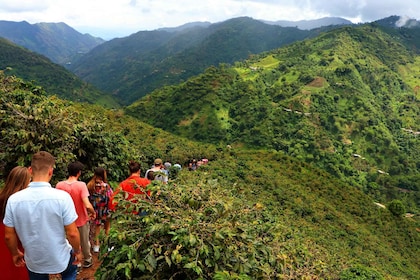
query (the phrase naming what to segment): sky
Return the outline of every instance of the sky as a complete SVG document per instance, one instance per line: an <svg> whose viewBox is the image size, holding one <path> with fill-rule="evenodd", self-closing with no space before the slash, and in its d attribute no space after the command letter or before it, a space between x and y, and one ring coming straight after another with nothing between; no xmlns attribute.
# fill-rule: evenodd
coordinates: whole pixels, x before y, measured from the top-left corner
<svg viewBox="0 0 420 280"><path fill-rule="evenodd" d="M283 20L295 21L316 19L324 17L341 17L356 23L370 22L393 15L420 20L420 0L415 0L0 0L0 20L34 23L45 22L54 23L63 22L81 33L85 33L108 40L117 37L125 37L138 31L153 30L165 27L176 27L191 22L197 21L215 23L242 16L247 16L257 19L272 21Z"/></svg>

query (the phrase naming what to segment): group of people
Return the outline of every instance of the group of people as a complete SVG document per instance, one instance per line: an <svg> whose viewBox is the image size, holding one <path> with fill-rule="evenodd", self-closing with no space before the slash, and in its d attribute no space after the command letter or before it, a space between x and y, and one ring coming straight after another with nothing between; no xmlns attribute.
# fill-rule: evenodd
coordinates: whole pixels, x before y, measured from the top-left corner
<svg viewBox="0 0 420 280"><path fill-rule="evenodd" d="M115 210L117 203L113 199L117 193L124 191L126 199L131 200L137 194L151 195L144 189L153 180L161 180L165 185L168 181L168 173L161 159L156 159L152 167L146 171L144 179L140 174L140 163L133 161L129 161L130 176L119 184L119 188L114 192L108 183L106 170L101 167L95 168L93 177L87 184L79 179L85 166L79 161L73 162L68 165L68 178L58 183L55 188L51 186L50 181L53 175L55 160L51 154L44 150L33 155L30 167L16 167L9 173L4 186L0 193L0 217L2 221L0 233L2 237L0 241L1 256L0 269L2 273L1 279L43 279L48 280L50 274L60 274L63 280L76 279L77 271L82 266L87 268L93 265L92 252L97 253L100 249L100 242L99 238L101 227L108 235L110 228L110 211ZM90 234L93 230L93 244L92 249Z"/></svg>

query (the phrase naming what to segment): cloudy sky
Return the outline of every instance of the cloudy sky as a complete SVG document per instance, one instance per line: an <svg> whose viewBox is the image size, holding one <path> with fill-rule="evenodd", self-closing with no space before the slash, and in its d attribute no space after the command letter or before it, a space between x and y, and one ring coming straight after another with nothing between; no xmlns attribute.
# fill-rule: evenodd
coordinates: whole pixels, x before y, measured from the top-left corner
<svg viewBox="0 0 420 280"><path fill-rule="evenodd" d="M78 31L107 39L127 36L138 31L151 30L163 27L175 27L189 22L204 21L214 23L241 16L248 16L253 18L273 21L278 20L290 20L294 21L332 16L345 18L355 23L372 21L393 15L399 15L420 20L420 0L414 0L35 0L0 0L0 20L17 21L26 21L30 23L47 22L64 22Z"/></svg>

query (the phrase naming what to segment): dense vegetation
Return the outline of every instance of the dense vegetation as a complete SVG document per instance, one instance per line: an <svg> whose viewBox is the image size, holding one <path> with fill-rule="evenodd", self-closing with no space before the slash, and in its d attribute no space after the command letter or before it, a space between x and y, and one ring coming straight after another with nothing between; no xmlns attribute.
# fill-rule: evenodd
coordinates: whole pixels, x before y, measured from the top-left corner
<svg viewBox="0 0 420 280"><path fill-rule="evenodd" d="M117 198L119 205L113 216L113 227L100 252L102 263L95 276L101 279L416 279L420 273L419 170L419 103L420 60L417 55L373 25L345 28L284 48L257 55L246 61L209 68L203 73L179 85L160 89L126 109L133 116L127 116L123 110L109 110L99 106L60 99L33 81L28 82L0 71L0 181L14 165L28 165L32 154L40 149L49 151L58 158L52 184L66 177L66 165L77 158L86 165L84 180L91 178L93 167L102 166L108 169L112 187L127 176L127 162L133 159L141 161L143 171L158 157L183 163L192 158L208 157L210 162L193 173L183 168L166 186L155 182L149 186L152 196L132 202L124 200L122 194ZM143 216L130 214L135 209L147 214ZM146 124L136 118L141 118L153 125Z"/></svg>
<svg viewBox="0 0 420 280"><path fill-rule="evenodd" d="M127 107L126 112L152 125L188 138L210 143L258 148L273 149L322 168L338 178L362 189L381 202L398 198L405 201L406 208L417 213L420 206L419 193L420 142L418 137L420 108L419 86L420 82L420 58L391 37L373 25L355 27L346 27L323 34L316 38L258 55L246 61L237 63L232 67L225 65L208 68L204 73L176 86L162 88Z"/></svg>
<svg viewBox="0 0 420 280"><path fill-rule="evenodd" d="M10 42L4 39L0 38L0 70L7 70L8 74L17 76L28 81L34 80L50 94L55 94L60 97L65 99L82 102L86 102L99 104L110 107L118 107L119 105L113 97L100 91L91 85L83 81L73 74L68 71L63 67L53 63L45 57L34 52L29 51Z"/></svg>
<svg viewBox="0 0 420 280"><path fill-rule="evenodd" d="M377 206L372 199L359 190L336 179L320 169L279 152L256 151L218 147L190 142L152 127L126 116L120 111L110 111L97 106L70 102L46 95L40 87L0 73L0 127L1 131L0 172L2 179L15 164L28 165L32 154L41 149L51 151L58 159L52 184L66 177L65 166L71 160L80 159L87 167L85 179L89 178L94 167L100 165L108 168L113 187L127 175L126 164L130 159L141 160L144 170L156 156L182 162L194 157L207 156L211 162L194 173L183 169L168 185L153 184L151 200L140 200L134 204L122 199L115 213L112 231L99 256L103 262L96 275L100 279L362 279L361 274L371 279L414 279L420 273L418 249L420 244L418 217L408 218ZM130 214L132 208L141 209L149 214L143 217Z"/></svg>
<svg viewBox="0 0 420 280"><path fill-rule="evenodd" d="M135 121L118 111L109 111L100 106L66 101L53 96L48 97L41 87L12 76L6 76L0 71L1 86L0 119L1 136L0 143L0 176L3 177L15 164L28 165L32 154L41 149L49 150L57 159L57 168L55 180L60 180L66 176L66 166L70 160L80 159L86 165L88 172L85 176L90 176L93 168L99 164L106 166L110 173L111 179L118 181L123 179L127 174L126 166L128 158L141 159L147 167L157 157L163 157L184 163L191 157L203 156L203 148L207 153L211 153L212 149L190 143L157 129Z"/></svg>

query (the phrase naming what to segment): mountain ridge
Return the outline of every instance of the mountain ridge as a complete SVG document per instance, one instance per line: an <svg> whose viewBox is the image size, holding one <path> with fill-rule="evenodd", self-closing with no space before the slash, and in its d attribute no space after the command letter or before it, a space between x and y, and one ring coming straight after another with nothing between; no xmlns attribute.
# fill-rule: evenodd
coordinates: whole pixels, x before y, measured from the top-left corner
<svg viewBox="0 0 420 280"><path fill-rule="evenodd" d="M77 62L71 65L70 69L80 77L107 92L112 92L126 105L161 86L175 84L201 72L207 67L221 63L232 63L237 60L245 59L250 55L265 51L318 34L323 31L315 29L311 31L300 30L294 27L283 27L266 24L248 17L240 17L203 27L199 26L193 26L178 32L162 30L148 31L142 31L121 39L109 41L94 49L83 57ZM141 45L141 35L144 40L152 35L161 36L166 41L158 41L150 52Z"/></svg>
<svg viewBox="0 0 420 280"><path fill-rule="evenodd" d="M94 37L88 34L82 34L77 31L63 22L57 23L42 23L30 24L26 21L18 22L0 20L0 37L3 37L16 44L43 55L47 57L56 63L64 66L72 61L82 54L87 52L96 46L106 41L100 38Z"/></svg>

